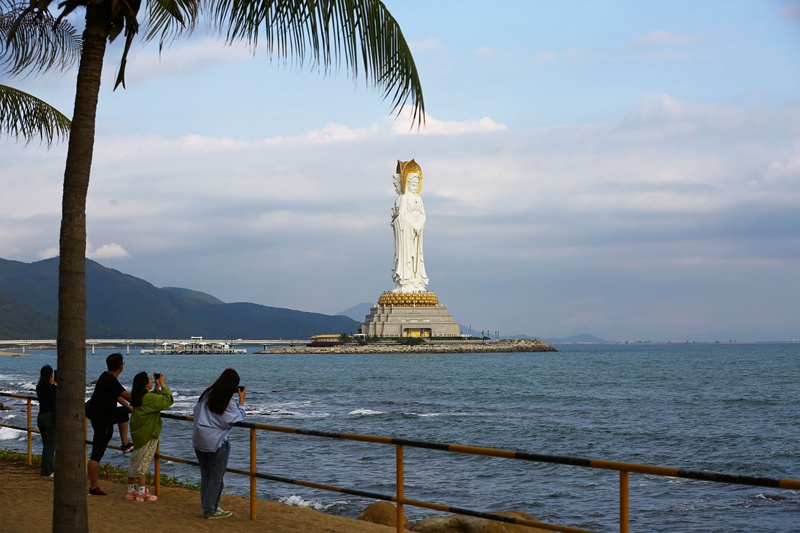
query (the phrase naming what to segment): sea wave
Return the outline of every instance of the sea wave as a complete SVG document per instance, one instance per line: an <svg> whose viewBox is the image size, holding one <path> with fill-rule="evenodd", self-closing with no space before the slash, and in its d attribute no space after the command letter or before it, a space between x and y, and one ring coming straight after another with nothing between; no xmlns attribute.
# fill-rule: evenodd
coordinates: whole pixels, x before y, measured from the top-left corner
<svg viewBox="0 0 800 533"><path fill-rule="evenodd" d="M324 433L354 433L524 451L534 454L602 459L753 476L798 478L796 421L800 414L794 377L800 374L800 346L596 346L566 346L557 354L448 354L420 357L334 355L330 357L246 358L220 356L130 357L120 383L129 388L137 367L166 372L175 400L171 413L191 415L198 395L228 366L238 367L248 387L246 422L266 422ZM406 491L418 499L479 510L512 509L529 512L544 520L606 533L618 529L618 492L616 476L604 471L525 461L513 461L405 447ZM768 531L775 533L796 533L798 498L796 492L634 474L630 476L631 525L638 531L661 531L667 524L671 533ZM338 486L391 493L395 462L392 448L370 443L258 432L258 471ZM354 518L365 505L358 497L301 488L288 483L259 484L259 495ZM0 358L0 388L11 392L32 391L43 358ZM192 460L191 424L165 419L161 453ZM231 468L248 468L248 432L233 429ZM200 475L195 467L179 463L162 465L162 472L197 483ZM225 493L248 494L248 477L227 475ZM25 416L25 400L0 398L14 410L0 412L0 419ZM93 379L104 370L104 352L87 358L87 375ZM24 451L24 432L3 432L12 438L1 442L0 447ZM128 457L110 452L105 459L124 463ZM427 513L408 506L407 516Z"/></svg>
<svg viewBox="0 0 800 533"><path fill-rule="evenodd" d="M0 427L0 440L13 441L25 440L28 437L26 432L4 427Z"/></svg>
<svg viewBox="0 0 800 533"><path fill-rule="evenodd" d="M379 415L386 414L386 412L363 408L359 408L351 411L346 414L353 416L362 416Z"/></svg>

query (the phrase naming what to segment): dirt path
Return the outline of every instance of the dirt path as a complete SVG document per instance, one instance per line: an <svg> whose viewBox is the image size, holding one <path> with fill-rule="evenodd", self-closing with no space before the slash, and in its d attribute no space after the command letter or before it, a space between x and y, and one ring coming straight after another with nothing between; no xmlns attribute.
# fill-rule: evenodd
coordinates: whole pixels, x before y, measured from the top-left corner
<svg viewBox="0 0 800 533"><path fill-rule="evenodd" d="M199 492L177 487L163 487L157 502L134 502L124 500L126 486L106 481L100 484L109 495L105 497L88 496L89 525L91 533L118 533L128 531L144 531L148 533L211 532L227 531L233 532L309 533L392 533L395 528L325 514L306 508L300 508L276 502L261 500L257 501L257 521L249 520L250 501L245 498L223 495L221 502L223 508L234 512L233 517L222 520L207 520L202 517L199 501ZM52 502L54 482L52 478L41 478L38 468L15 464L9 461L0 460L0 508L4 510L0 525L0 533L44 533L52 531Z"/></svg>

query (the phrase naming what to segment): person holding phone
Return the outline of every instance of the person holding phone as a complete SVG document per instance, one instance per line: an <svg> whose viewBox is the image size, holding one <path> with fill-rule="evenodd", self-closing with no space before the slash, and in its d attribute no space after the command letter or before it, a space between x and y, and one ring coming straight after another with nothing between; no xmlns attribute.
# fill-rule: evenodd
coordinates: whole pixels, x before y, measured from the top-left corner
<svg viewBox="0 0 800 533"><path fill-rule="evenodd" d="M164 374L154 373L154 380L145 372L140 372L134 378L131 393L131 399L132 413L130 421L130 430L134 446L134 450L131 455L128 469L128 489L124 499L140 502L151 502L157 500L157 496L150 494L146 487L146 478L147 472L157 450L162 429L161 411L173 405L173 397L169 388L165 384L165 378Z"/></svg>
<svg viewBox="0 0 800 533"><path fill-rule="evenodd" d="M244 419L245 415L244 403L247 387L239 386L240 378L235 369L229 368L224 370L217 380L201 394L194 409L194 420L192 441L201 471L201 484L200 488L201 504L205 519L218 519L230 517L233 513L219 508L219 502L224 486L223 480L230 452L229 433L234 424Z"/></svg>
<svg viewBox="0 0 800 533"><path fill-rule="evenodd" d="M56 399L56 389L55 372L50 365L44 365L40 371L40 378L36 386L37 397L39 404L39 412L37 418L37 424L39 428L43 444L41 466L41 476L54 477L55 433Z"/></svg>

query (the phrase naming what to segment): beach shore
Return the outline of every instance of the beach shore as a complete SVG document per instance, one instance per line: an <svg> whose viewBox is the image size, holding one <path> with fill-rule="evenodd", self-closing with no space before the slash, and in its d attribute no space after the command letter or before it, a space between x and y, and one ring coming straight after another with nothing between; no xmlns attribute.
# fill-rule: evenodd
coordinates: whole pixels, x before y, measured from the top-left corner
<svg viewBox="0 0 800 533"><path fill-rule="evenodd" d="M141 529L150 533L175 533L183 531L204 532L216 532L221 530L241 532L300 533L393 533L397 528L325 514L311 509L263 500L257 500L255 521L250 520L250 501L245 498L223 495L221 505L224 509L234 511L234 516L223 520L208 520L203 518L200 506L199 492L184 488L164 486L157 502L137 502L124 500L126 486L101 479L101 485L108 497L88 496L89 529L93 533L117 533L128 530ZM52 502L54 483L52 478L39 476L38 468L0 460L0 500L7 517L0 521L0 533L32 533L52 531Z"/></svg>
<svg viewBox="0 0 800 533"><path fill-rule="evenodd" d="M140 527L151 533L174 533L185 531L208 533L224 530L240 532L302 533L389 533L398 531L396 527L376 524L369 521L330 515L304 507L298 507L273 501L256 500L256 520L250 520L250 499L222 494L220 507L234 512L232 517L222 520L207 520L202 515L199 492L184 487L162 486L156 502L137 502L124 499L126 486L101 477L100 483L107 496L87 496L89 530L93 533L114 533ZM38 467L19 464L9 460L0 460L0 500L11 518L0 520L0 533L35 533L52 531L52 514L54 478L40 476ZM545 529L450 515L431 519L425 524L406 524L415 531L431 533L450 533L468 531L479 533L548 533ZM500 513L530 520L537 519L523 513ZM378 511L370 516L381 516L384 511Z"/></svg>

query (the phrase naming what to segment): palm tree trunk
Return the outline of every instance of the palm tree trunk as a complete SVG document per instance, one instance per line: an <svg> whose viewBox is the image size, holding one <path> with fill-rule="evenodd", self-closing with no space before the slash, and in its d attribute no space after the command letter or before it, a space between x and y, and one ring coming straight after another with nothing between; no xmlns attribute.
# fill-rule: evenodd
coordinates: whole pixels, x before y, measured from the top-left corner
<svg viewBox="0 0 800 533"><path fill-rule="evenodd" d="M84 407L86 380L86 280L85 272L86 232L86 204L94 144L96 114L103 62L108 34L108 18L102 5L90 3L87 9L86 26L77 81L76 96L63 185L62 214L60 244L58 332L57 345L59 379L57 393L58 413L56 425L56 456L57 466L53 502L53 532L88 532L86 473L86 457L84 453Z"/></svg>

